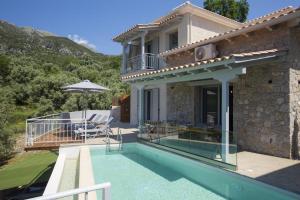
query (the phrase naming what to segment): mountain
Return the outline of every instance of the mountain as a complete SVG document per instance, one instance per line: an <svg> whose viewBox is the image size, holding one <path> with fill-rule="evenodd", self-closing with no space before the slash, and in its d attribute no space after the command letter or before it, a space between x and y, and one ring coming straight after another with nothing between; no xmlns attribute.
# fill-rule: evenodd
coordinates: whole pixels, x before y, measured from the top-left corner
<svg viewBox="0 0 300 200"><path fill-rule="evenodd" d="M90 109L110 109L112 98L129 92L129 87L121 82L119 77L120 61L120 56L111 56L94 52L87 48L74 42L68 38L57 36L48 32L38 30L28 27L18 27L0 19L0 123L0 150L2 146L7 150L8 138L5 133L24 133L25 127L25 119L34 116L38 116L65 111L82 110L86 101ZM87 79L110 88L110 91L104 93L91 95L86 98L79 94L67 94L62 91L60 87Z"/></svg>
<svg viewBox="0 0 300 200"><path fill-rule="evenodd" d="M34 116L39 116L66 111L82 110L87 102L89 109L110 109L112 98L129 93L129 87L121 82L119 77L121 56L111 56L94 52L87 48L74 42L68 38L57 36L46 31L39 30L29 27L19 27L0 19L0 127L0 161L9 157L14 148L14 141L17 140L17 144L24 144L23 137L25 130L25 120ZM66 94L60 87L70 84L78 82L86 79L110 88L108 92L90 95L87 98L79 94Z"/></svg>
<svg viewBox="0 0 300 200"><path fill-rule="evenodd" d="M64 37L60 37L45 31L41 31L30 27L18 27L5 21L0 20L0 52L19 53L24 53L26 54L35 53L38 51L53 53L58 53L63 55L67 55L80 56L86 54L93 55L97 55L96 53L85 47L76 43L69 39Z"/></svg>

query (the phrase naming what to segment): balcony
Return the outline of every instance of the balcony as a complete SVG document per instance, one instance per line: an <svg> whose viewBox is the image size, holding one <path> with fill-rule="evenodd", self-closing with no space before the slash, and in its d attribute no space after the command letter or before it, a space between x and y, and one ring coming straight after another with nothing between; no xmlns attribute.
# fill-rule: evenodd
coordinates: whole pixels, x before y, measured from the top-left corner
<svg viewBox="0 0 300 200"><path fill-rule="evenodd" d="M144 70L155 70L159 68L160 64L160 59L157 54L147 53L145 53L143 57L143 55L138 55L127 59L126 64L126 68L124 73L135 72L133 71Z"/></svg>

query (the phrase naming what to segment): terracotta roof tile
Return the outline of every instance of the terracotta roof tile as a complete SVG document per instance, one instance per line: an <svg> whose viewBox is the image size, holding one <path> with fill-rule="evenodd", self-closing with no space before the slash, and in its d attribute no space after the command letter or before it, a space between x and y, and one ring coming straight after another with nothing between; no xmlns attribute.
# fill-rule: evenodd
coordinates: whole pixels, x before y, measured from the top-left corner
<svg viewBox="0 0 300 200"><path fill-rule="evenodd" d="M234 33L238 31L245 30L256 26L259 24L265 23L270 21L275 20L280 18L294 13L300 11L300 7L296 9L295 9L291 7L286 7L288 8L285 8L270 14L257 19L255 19L246 23L241 27L222 33L218 34L214 36L197 41L192 43L186 44L176 48L160 53L161 56L165 56L173 53L177 53L186 50L190 48L195 48L196 46L203 45L210 42L215 42L221 40L230 38L229 34ZM227 35L227 38L223 38L226 37Z"/></svg>
<svg viewBox="0 0 300 200"><path fill-rule="evenodd" d="M264 21L269 19L274 16L286 13L291 11L294 10L293 7L289 6L287 7L285 7L280 9L267 14L251 20L245 22L244 24L248 24L251 23L253 24L255 22Z"/></svg>
<svg viewBox="0 0 300 200"><path fill-rule="evenodd" d="M155 27L159 27L164 25L166 23L177 17L182 16L178 14L175 14L163 20L158 23L139 24L137 24L132 27L128 29L122 33L113 38L113 40L117 41L120 38L124 36L130 32L133 32L135 30L139 30L147 28Z"/></svg>

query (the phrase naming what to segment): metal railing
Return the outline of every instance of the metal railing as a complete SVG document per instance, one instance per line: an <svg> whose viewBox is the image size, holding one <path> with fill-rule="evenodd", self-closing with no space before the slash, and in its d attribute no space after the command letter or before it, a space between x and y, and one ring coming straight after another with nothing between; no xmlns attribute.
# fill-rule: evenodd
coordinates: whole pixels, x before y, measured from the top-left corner
<svg viewBox="0 0 300 200"><path fill-rule="evenodd" d="M127 67L126 72L136 71L141 69L142 67L142 65L143 55L139 55L132 57L127 60ZM148 69L157 69L159 68L160 60L157 54L147 53L144 54L145 58L145 68Z"/></svg>
<svg viewBox="0 0 300 200"><path fill-rule="evenodd" d="M121 151L123 148L123 140L122 133L119 127L117 131L116 141L118 141L118 149L116 150ZM106 138L106 149L107 151L111 151L112 150L111 148L110 135L107 131Z"/></svg>
<svg viewBox="0 0 300 200"><path fill-rule="evenodd" d="M83 119L75 119L69 120L71 119L49 118L33 118L31 119L27 119L26 122L25 145L28 146L33 146L34 144L57 143L70 143L74 142L81 143L85 141L86 137L82 137L84 136L78 132L78 129L81 128L84 130L87 122ZM57 115L53 115L53 117L57 117Z"/></svg>
<svg viewBox="0 0 300 200"><path fill-rule="evenodd" d="M94 191L98 190L102 190L102 200L110 200L111 198L111 183L107 182L107 183L98 184L96 185L83 188L81 188L65 191L50 195L46 195L34 198L28 199L29 200L54 200L66 197L74 196L75 195L84 194L84 200L87 200L88 198L88 193Z"/></svg>

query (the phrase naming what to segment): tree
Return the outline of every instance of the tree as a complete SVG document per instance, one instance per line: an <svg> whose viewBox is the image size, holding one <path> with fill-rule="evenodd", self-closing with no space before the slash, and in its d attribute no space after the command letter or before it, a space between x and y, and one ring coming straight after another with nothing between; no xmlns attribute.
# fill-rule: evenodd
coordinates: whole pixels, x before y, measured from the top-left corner
<svg viewBox="0 0 300 200"><path fill-rule="evenodd" d="M10 68L9 70L10 59L7 56L3 55L0 54L0 82L3 83L4 83L7 76L8 76L9 72Z"/></svg>
<svg viewBox="0 0 300 200"><path fill-rule="evenodd" d="M8 88L1 88L0 91L0 161L5 160L12 154L15 142L15 139L11 130L7 128L7 126L10 116L13 111L15 107L12 103L12 94Z"/></svg>
<svg viewBox="0 0 300 200"><path fill-rule="evenodd" d="M205 0L203 4L205 9L206 9L221 15L232 19L237 21L242 22L246 21L249 10L249 3L246 1L248 0Z"/></svg>

